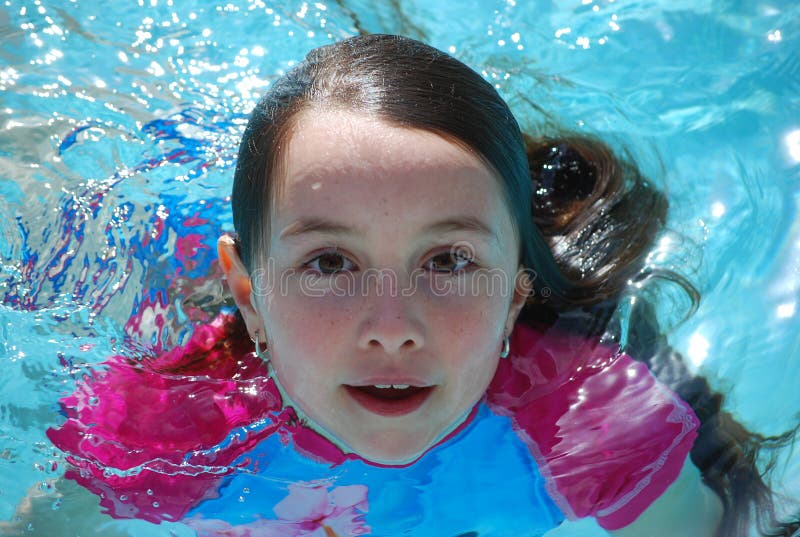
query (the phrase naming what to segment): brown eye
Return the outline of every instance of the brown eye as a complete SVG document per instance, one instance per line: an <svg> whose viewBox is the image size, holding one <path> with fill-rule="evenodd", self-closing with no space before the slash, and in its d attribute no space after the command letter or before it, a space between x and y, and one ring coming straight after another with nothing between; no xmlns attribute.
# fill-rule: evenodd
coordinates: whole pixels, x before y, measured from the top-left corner
<svg viewBox="0 0 800 537"><path fill-rule="evenodd" d="M353 263L346 259L343 255L336 253L324 253L309 261L306 265L315 270L323 274L334 274L346 270L350 270L354 267Z"/></svg>
<svg viewBox="0 0 800 537"><path fill-rule="evenodd" d="M451 252L447 252L433 256L428 264L428 269L437 272L448 273L461 272L472 263L472 260L457 253Z"/></svg>

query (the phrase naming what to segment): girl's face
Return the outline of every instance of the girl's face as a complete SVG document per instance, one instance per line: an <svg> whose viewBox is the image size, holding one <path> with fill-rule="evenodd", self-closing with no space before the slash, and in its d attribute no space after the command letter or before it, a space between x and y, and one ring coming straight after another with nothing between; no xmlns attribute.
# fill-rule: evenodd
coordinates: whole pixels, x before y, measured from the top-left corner
<svg viewBox="0 0 800 537"><path fill-rule="evenodd" d="M377 119L344 111L326 112L308 111L299 114L290 135L272 208L266 258L252 276L251 308L245 316L250 330L267 334L270 359L280 385L294 406L340 444L370 460L389 464L413 461L459 424L482 396L496 370L504 335L510 332L526 296L516 288L518 245L498 179L476 155L434 133L396 127Z"/></svg>

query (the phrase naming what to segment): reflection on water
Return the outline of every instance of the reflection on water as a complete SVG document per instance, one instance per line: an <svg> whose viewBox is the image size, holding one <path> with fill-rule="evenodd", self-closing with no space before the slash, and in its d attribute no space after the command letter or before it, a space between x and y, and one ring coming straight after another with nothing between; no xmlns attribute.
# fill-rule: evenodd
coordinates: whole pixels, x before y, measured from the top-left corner
<svg viewBox="0 0 800 537"><path fill-rule="evenodd" d="M729 395L729 407L753 429L774 434L793 424L800 405L794 380L799 374L800 226L797 185L800 178L798 7L756 3L592 1L571 5L506 1L430 2L204 2L144 2L99 10L92 2L6 2L0 9L0 355L2 361L0 413L0 519L8 519L29 488L46 495L65 467L63 457L44 436L44 429L61 421L55 404L91 366L122 350L140 353L186 341L190 322L206 320L220 305L220 288L213 280L216 235L231 228L227 197L238 142L247 113L263 90L313 46L362 31L396 32L423 38L474 66L498 87L532 131L554 124L599 135L629 148L649 175L667 190L671 204L670 229L652 255L654 264L688 273L704 297L696 314L669 334L672 343ZM793 460L783 471L783 487L800 492L800 467ZM687 304L679 299L662 301L662 318L679 320ZM582 524L557 531L585 535L594 530ZM132 313L153 312L146 322L129 323ZM61 510L68 498L52 503Z"/></svg>

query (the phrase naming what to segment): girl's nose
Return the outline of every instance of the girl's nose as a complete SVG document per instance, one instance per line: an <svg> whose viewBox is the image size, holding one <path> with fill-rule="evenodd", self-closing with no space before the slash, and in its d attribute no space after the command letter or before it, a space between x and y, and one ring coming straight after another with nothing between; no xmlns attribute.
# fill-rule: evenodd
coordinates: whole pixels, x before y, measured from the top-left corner
<svg viewBox="0 0 800 537"><path fill-rule="evenodd" d="M424 345L424 338L425 326L421 315L417 297L413 293L405 297L401 291L391 292L385 289L381 292L372 289L365 301L361 324L359 328L358 345L362 350L380 351L391 355L418 350Z"/></svg>

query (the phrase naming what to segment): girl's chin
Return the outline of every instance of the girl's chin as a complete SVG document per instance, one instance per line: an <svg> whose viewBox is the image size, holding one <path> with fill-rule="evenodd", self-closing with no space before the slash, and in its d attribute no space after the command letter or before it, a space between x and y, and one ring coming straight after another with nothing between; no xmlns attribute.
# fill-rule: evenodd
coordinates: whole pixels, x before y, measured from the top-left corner
<svg viewBox="0 0 800 537"><path fill-rule="evenodd" d="M396 442L381 442L377 444L371 443L367 445L359 446L353 446L350 450L369 462L380 465L391 466L404 466L412 463L422 457L425 453L431 449L432 445L428 443L420 445L407 444L407 437L406 443Z"/></svg>
<svg viewBox="0 0 800 537"><path fill-rule="evenodd" d="M407 423L395 429L382 427L366 434L363 428L359 430L350 438L351 442L341 442L333 440L346 451L354 453L371 463L388 466L405 466L415 462L437 446L446 438L464 424L472 413L470 408L456 419L446 423L444 427L434 427L430 424L428 430L423 430L419 425L408 427ZM424 423L424 417L419 417L420 423Z"/></svg>
<svg viewBox="0 0 800 537"><path fill-rule="evenodd" d="M436 444L437 439L443 436L423 437L418 426L412 429L376 427L373 431L365 431L370 425L362 421L353 425L357 430L344 430L340 427L334 429L325 426L302 412L298 412L306 427L310 429L333 444L345 454L353 454L369 463L386 466L404 466L412 463L419 459Z"/></svg>
<svg viewBox="0 0 800 537"><path fill-rule="evenodd" d="M337 427L335 431L319 425L311 420L307 422L315 431L325 437L345 453L355 454L369 463L384 466L406 466L415 462L433 449L460 426L470 414L469 410L457 419L443 427L425 430L420 426L424 421L424 417L418 418L419 422L415 425L409 426L408 422L402 423L398 422L396 427L390 427L385 423L372 423L368 420L357 420L348 427Z"/></svg>
<svg viewBox="0 0 800 537"><path fill-rule="evenodd" d="M404 466L414 462L423 456L436 445L436 440L441 436L433 435L426 436L421 435L419 429L411 431L399 428L376 430L366 434L363 429L351 434L342 430L339 434L326 433L327 437L346 453L352 453L370 463L386 466Z"/></svg>

